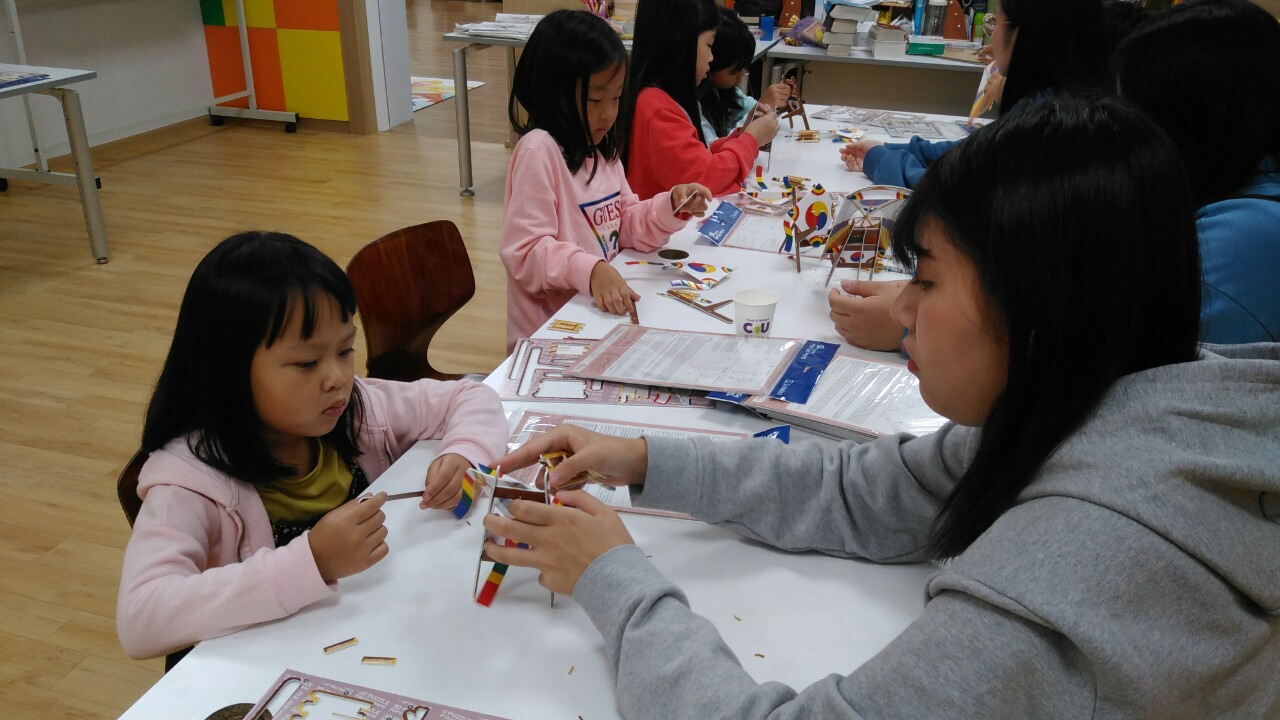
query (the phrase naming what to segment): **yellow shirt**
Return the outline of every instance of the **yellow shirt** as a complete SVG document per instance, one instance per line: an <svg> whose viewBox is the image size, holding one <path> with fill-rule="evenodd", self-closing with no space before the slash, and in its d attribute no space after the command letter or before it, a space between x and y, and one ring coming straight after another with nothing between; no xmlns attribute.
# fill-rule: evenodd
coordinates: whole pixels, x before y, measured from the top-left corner
<svg viewBox="0 0 1280 720"><path fill-rule="evenodd" d="M347 465L336 450L317 440L320 448L316 465L308 474L297 479L278 481L266 486L258 486L257 490L273 525L280 523L299 523L317 519L345 502L351 489L352 475Z"/></svg>

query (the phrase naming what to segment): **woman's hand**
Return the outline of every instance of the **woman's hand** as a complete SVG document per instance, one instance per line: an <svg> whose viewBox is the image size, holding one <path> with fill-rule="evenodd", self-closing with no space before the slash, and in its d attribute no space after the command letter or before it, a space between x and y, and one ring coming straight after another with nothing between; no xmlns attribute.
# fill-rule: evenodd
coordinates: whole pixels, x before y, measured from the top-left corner
<svg viewBox="0 0 1280 720"><path fill-rule="evenodd" d="M762 146L766 145L773 140L779 129L779 124L776 115L770 111L763 115L752 120L745 126L744 132L753 136L757 141L758 145Z"/></svg>
<svg viewBox="0 0 1280 720"><path fill-rule="evenodd" d="M484 528L500 537L527 544L528 548L504 546L490 541L485 546L486 553L496 562L522 567L533 567L540 570L539 583L553 592L571 595L580 577L596 558L615 547L635 543L615 511L581 489L557 494L564 507L514 499L509 506L511 519L492 513L484 518Z"/></svg>
<svg viewBox="0 0 1280 720"><path fill-rule="evenodd" d="M547 433L529 441L513 452L494 461L494 466L503 468L504 472L514 471L537 462L542 454L554 451L567 451L572 455L561 462L552 473L550 480L553 490L583 472L591 469L605 476L604 483L616 486L643 484L647 469L647 444L643 438L619 438L594 432L572 425L561 425Z"/></svg>
<svg viewBox="0 0 1280 720"><path fill-rule="evenodd" d="M700 184L692 183L674 186L669 193L672 210L676 217L682 220L687 220L694 216L702 217L712 199L712 195L709 189Z"/></svg>
<svg viewBox="0 0 1280 720"><path fill-rule="evenodd" d="M768 87L763 90L759 99L759 102L774 108L784 107L791 96L792 90L792 86L785 83L779 82Z"/></svg>
<svg viewBox="0 0 1280 720"><path fill-rule="evenodd" d="M834 289L829 294L830 316L838 333L848 342L855 346L872 350L891 351L900 349L904 328L891 315L890 308L907 281L846 281L841 282L842 289L849 295L843 295Z"/></svg>
<svg viewBox="0 0 1280 720"><path fill-rule="evenodd" d="M879 141L863 140L844 145L840 147L840 156L850 171L862 172L866 154L872 147L873 148L884 144Z"/></svg>
<svg viewBox="0 0 1280 720"><path fill-rule="evenodd" d="M438 456L429 466L425 479L425 489L419 505L419 509L434 508L453 509L461 498L461 487L466 472L471 466L470 462L458 454L448 453Z"/></svg>
<svg viewBox="0 0 1280 720"><path fill-rule="evenodd" d="M308 534L308 539L317 568L324 580L330 582L359 573L380 561L390 551L385 541L387 530L384 525L385 516L381 509L387 498L385 491L371 497L351 500L324 515Z"/></svg>
<svg viewBox="0 0 1280 720"><path fill-rule="evenodd" d="M635 312L635 302L640 299L640 295L632 290L616 269L606 262L600 261L593 267L590 278L590 289L596 307L603 311L618 315L628 315Z"/></svg>

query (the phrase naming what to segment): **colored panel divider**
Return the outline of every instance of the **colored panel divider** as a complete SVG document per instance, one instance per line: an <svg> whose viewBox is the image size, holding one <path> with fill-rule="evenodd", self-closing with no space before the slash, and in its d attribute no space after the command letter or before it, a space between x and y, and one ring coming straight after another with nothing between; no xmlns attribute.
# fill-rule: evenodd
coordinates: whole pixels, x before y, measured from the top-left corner
<svg viewBox="0 0 1280 720"><path fill-rule="evenodd" d="M243 0L253 68L257 106L267 110L287 110L309 118L345 121L349 119L339 29L338 0ZM231 94L246 89L239 40L235 0L199 0L215 97ZM227 106L247 107L247 100L228 101Z"/></svg>

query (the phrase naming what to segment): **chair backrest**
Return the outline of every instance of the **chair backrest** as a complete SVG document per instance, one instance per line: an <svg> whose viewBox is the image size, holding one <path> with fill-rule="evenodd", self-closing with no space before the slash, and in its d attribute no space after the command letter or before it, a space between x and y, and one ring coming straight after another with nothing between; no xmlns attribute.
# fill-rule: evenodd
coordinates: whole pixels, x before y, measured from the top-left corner
<svg viewBox="0 0 1280 720"><path fill-rule="evenodd" d="M144 452L140 449L134 454L121 473L117 482L117 495L122 509L131 527L133 526L142 506L142 502L137 493L139 473L149 454Z"/></svg>
<svg viewBox="0 0 1280 720"><path fill-rule="evenodd" d="M353 257L346 270L354 286L368 351L367 372L369 377L406 381L428 378L447 380L462 377L434 370L429 363L428 346L439 328L475 295L475 279L464 242L456 226L450 221L442 220L409 227L391 233L367 245Z"/></svg>

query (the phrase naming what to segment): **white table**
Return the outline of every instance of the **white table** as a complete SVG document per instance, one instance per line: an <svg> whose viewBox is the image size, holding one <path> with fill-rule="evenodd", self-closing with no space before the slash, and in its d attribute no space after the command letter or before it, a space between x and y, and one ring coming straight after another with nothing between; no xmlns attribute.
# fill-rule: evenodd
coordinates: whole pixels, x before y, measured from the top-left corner
<svg viewBox="0 0 1280 720"><path fill-rule="evenodd" d="M479 607L471 598L482 531L474 509L468 525L441 511L420 512L411 500L386 505L391 555L368 571L342 582L339 595L282 620L202 643L122 716L122 720L201 718L228 704L256 701L285 668L509 718L617 718L613 678L598 633L570 597L558 596L553 608L531 569L511 568L491 608ZM686 591L694 610L711 620L753 678L802 688L834 672L850 672L882 649L923 612L923 584L934 569L931 565L878 565L808 553L788 554L740 538L733 532L692 521L624 514L625 525L658 568ZM675 235L669 246L736 269L722 292L758 285L781 293L775 334L839 342L827 316L826 292L813 269L824 267L816 258L806 260L803 275L782 255L699 244L692 226ZM557 403L507 402L512 423L524 410L748 433L776 424L736 408L673 408ZM657 269L622 264L638 255L625 250L614 263L642 296L640 319L650 326L725 332L730 326L657 296L673 276ZM396 492L420 488L436 443L424 441L411 450L371 487ZM588 298L576 297L555 316L587 323L581 337L599 337L620 320L595 309ZM814 174L812 148L784 138L776 142L777 163ZM398 657L395 667L360 665L363 654ZM355 635L360 644L326 657L322 647ZM861 174L841 170L850 186L868 184ZM497 387L506 364L486 381ZM792 442L806 436L795 428ZM538 337L559 336L542 329ZM823 144L834 155L837 145Z"/></svg>
<svg viewBox="0 0 1280 720"><path fill-rule="evenodd" d="M773 64L780 60L796 60L806 62L820 62L859 65L873 65L931 70L965 72L981 74L984 68L981 64L963 62L928 55L906 55L902 57L886 57L878 58L871 56L869 52L858 52L852 55L829 56L824 48L809 46L790 46L783 43L774 45L765 55L763 73L765 78L769 79Z"/></svg>
<svg viewBox="0 0 1280 720"><path fill-rule="evenodd" d="M464 44L453 50L454 83L456 91L455 100L459 164L460 190L459 194L464 197L474 197L469 120L469 101L467 95L467 54L491 47L506 47L507 88L509 92L512 85L516 61L515 54L516 48L524 47L529 42L527 38L490 37L457 32L443 34L444 41ZM757 39L753 61L761 58L777 43L778 39L766 40ZM515 143L514 129L509 127L508 146L513 147ZM631 48L631 40L626 40L624 44L629 54Z"/></svg>
<svg viewBox="0 0 1280 720"><path fill-rule="evenodd" d="M49 78L33 82L0 89L0 100L30 94L40 94L54 97L61 103L75 170L74 174L49 171L36 143L37 161L35 169L0 167L0 179L28 180L47 183L78 186L91 252L98 263L103 264L109 261L109 251L98 193L99 185L94 173L79 93L64 86L96 78L95 71L8 64L0 63L0 71L47 74ZM34 143L34 125L28 129Z"/></svg>

